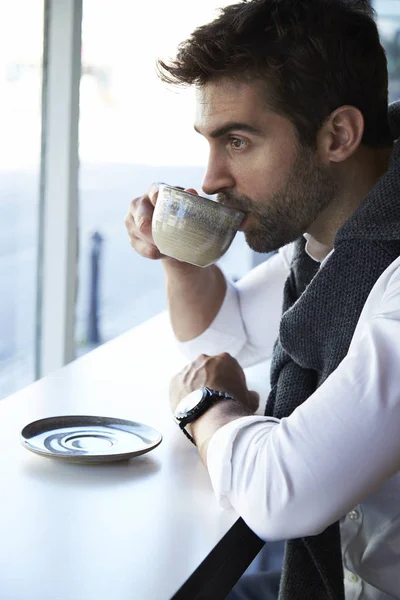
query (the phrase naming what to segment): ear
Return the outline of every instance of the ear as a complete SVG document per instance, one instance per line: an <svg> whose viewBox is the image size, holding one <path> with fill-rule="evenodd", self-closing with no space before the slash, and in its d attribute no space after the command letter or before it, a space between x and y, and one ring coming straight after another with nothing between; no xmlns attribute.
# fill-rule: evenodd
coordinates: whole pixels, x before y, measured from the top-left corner
<svg viewBox="0 0 400 600"><path fill-rule="evenodd" d="M364 119L360 110L352 106L342 106L332 112L319 131L317 135L317 149L322 160L327 163L331 162L338 163L343 162L355 153L360 146L364 130Z"/></svg>

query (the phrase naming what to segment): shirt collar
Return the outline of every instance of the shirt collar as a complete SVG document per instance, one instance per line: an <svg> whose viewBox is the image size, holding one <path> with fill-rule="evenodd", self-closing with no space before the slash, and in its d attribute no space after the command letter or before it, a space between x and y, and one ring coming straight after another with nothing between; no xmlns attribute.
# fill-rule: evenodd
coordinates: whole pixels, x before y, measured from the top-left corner
<svg viewBox="0 0 400 600"><path fill-rule="evenodd" d="M303 233L304 237L306 241L305 251L313 260L322 264L323 264L334 250L316 240L308 233Z"/></svg>

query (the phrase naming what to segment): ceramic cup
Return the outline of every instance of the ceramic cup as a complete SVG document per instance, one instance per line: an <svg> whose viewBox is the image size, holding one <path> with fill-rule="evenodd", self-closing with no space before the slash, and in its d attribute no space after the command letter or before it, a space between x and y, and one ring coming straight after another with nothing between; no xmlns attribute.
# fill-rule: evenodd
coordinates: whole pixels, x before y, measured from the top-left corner
<svg viewBox="0 0 400 600"><path fill-rule="evenodd" d="M213 200L199 196L165 184L160 184L157 202L154 210L152 222L152 233L155 244L161 253L178 260L202 267L206 267L218 261L229 248L244 217L244 212L224 206Z"/></svg>

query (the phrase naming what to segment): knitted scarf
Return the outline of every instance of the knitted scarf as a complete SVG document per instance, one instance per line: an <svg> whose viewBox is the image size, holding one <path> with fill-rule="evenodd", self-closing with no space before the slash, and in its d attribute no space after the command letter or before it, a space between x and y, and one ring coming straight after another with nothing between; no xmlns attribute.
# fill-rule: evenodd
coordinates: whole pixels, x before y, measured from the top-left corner
<svg viewBox="0 0 400 600"><path fill-rule="evenodd" d="M400 139L394 146L389 169L370 192L361 205L338 231L334 244L334 252L321 268L305 253L305 242L303 238L297 241L290 273L285 285L283 311L278 339L275 345L271 369L271 391L264 414L280 418L287 417L321 385L338 366L346 355L361 312L369 294L380 275L400 254ZM319 535L287 541L279 596L279 600L344 600L344 582L339 523L335 522ZM400 102L389 108L389 117L394 139L400 134ZM351 389L347 400L351 403Z"/></svg>

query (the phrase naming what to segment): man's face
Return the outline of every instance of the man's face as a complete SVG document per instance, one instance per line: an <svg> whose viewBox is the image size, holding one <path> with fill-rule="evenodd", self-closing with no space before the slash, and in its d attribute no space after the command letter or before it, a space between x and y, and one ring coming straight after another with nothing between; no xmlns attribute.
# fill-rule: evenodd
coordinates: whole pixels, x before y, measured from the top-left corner
<svg viewBox="0 0 400 600"><path fill-rule="evenodd" d="M210 148L208 166L202 185L205 194L218 194L218 200L223 204L243 210L247 215L242 227L248 244L254 251L265 252L275 250L304 234L323 209L333 200L336 188L326 166L322 165L315 151L300 144L293 125L288 119L271 111L266 104L265 89L259 84L240 83L227 77L207 84L198 90L195 129L208 140Z"/></svg>

